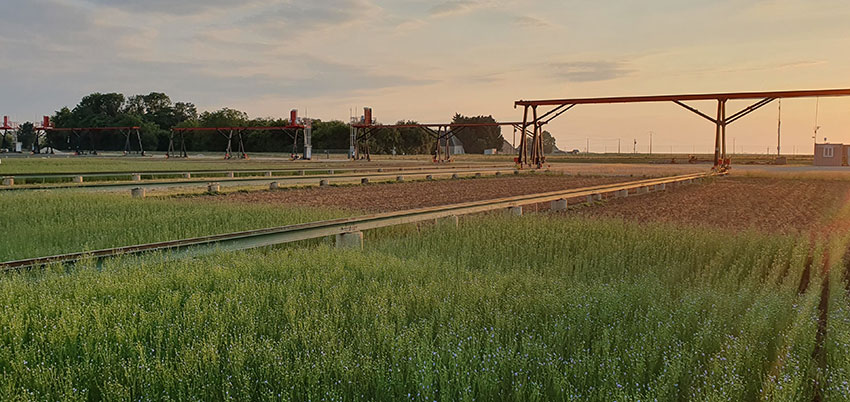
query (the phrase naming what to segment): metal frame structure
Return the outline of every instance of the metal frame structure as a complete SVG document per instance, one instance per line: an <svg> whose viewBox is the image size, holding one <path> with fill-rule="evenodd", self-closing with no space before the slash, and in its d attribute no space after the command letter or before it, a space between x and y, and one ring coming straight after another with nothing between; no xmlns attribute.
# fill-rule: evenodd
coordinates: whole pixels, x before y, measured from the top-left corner
<svg viewBox="0 0 850 402"><path fill-rule="evenodd" d="M70 151L72 144L75 155L83 155L87 153L97 155L91 134L95 132L117 132L123 135L125 139L123 154L126 155L133 153L137 153L144 157L145 153L142 143L139 126L122 126L118 127L84 127L62 128L49 127L45 129L45 133L54 132L68 132L72 134L68 139ZM82 150L83 137L88 133L89 145L89 150ZM138 145L138 150L134 150L132 144L132 136L135 135Z"/></svg>
<svg viewBox="0 0 850 402"><path fill-rule="evenodd" d="M287 126L265 127L195 127L173 128L169 140L169 146L165 157L188 157L185 142L185 133L190 132L215 132L221 135L227 139L227 144L224 157L226 159L230 159L234 157L233 152L234 136L238 147L237 153L238 157L244 159L248 158L244 145L243 134L252 131L276 131L284 133L290 136L293 140L293 149L292 153L293 157L299 153L297 152L299 129L303 133L306 126L302 124L291 124Z"/></svg>
<svg viewBox="0 0 850 402"><path fill-rule="evenodd" d="M433 162L451 162L450 140L466 128L487 127L513 126L515 130L521 130L522 122L500 122L478 123L439 123L405 124L392 124L388 125L365 123L361 122L352 124L354 132L351 137L353 154L353 159L362 159L371 160L371 157L368 140L374 137L383 129L415 128L420 129L436 140Z"/></svg>
<svg viewBox="0 0 850 402"><path fill-rule="evenodd" d="M0 128L0 135L2 135L2 139L0 139L0 150L6 149L6 136L9 131L18 129L17 125L9 120L8 116L4 116L3 124ZM14 146L14 140L12 144Z"/></svg>
<svg viewBox="0 0 850 402"><path fill-rule="evenodd" d="M850 96L850 89L825 89L823 90L810 90L721 93L641 96L586 98L540 100L519 100L514 103L514 107L523 106L522 132L527 134L522 135L518 152L518 163L522 166L542 166L546 159L542 149L542 127L577 105L592 104L640 103L655 102L672 102L715 124L715 138L714 169L723 170L729 167L731 162L726 153L726 127L730 124L777 99L788 98L833 97ZM715 118L683 102L711 100L718 102ZM754 100L758 101L730 115L726 114L726 102L732 100ZM539 106L551 106L555 107L538 116ZM527 129L530 125L532 130L529 136ZM529 108L532 115L529 122Z"/></svg>

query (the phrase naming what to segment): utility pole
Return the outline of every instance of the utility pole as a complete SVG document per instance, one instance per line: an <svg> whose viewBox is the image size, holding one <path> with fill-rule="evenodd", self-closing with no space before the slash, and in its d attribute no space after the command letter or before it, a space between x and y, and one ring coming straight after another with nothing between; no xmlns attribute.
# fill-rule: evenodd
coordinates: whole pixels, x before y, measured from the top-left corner
<svg viewBox="0 0 850 402"><path fill-rule="evenodd" d="M652 155L652 139L653 133L651 130L649 133L649 154Z"/></svg>
<svg viewBox="0 0 850 402"><path fill-rule="evenodd" d="M781 99L779 99L778 102L778 114L777 135L777 156L778 158L781 154Z"/></svg>
<svg viewBox="0 0 850 402"><path fill-rule="evenodd" d="M633 151L634 154L636 154L636 146L637 142L635 138L634 140Z"/></svg>
<svg viewBox="0 0 850 402"><path fill-rule="evenodd" d="M589 154L589 137L586 137L586 154Z"/></svg>

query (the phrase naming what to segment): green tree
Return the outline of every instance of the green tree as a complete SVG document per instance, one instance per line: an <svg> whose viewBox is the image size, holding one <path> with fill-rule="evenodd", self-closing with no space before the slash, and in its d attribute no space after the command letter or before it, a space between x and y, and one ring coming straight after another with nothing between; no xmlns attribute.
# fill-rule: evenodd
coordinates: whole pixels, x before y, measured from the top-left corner
<svg viewBox="0 0 850 402"><path fill-rule="evenodd" d="M23 149L32 149L35 138L34 124L31 122L25 122L18 127L16 135L20 143L21 141Z"/></svg>
<svg viewBox="0 0 850 402"><path fill-rule="evenodd" d="M504 139L501 134L501 126L491 126L489 127L468 127L461 130L456 136L462 144L466 153L475 154L482 154L484 150L495 148L500 150ZM495 119L491 116L483 116L467 117L456 113L452 120L453 123L496 123Z"/></svg>
<svg viewBox="0 0 850 402"><path fill-rule="evenodd" d="M542 133L542 137L543 147L544 154L552 154L556 149L556 140L548 131L544 130Z"/></svg>

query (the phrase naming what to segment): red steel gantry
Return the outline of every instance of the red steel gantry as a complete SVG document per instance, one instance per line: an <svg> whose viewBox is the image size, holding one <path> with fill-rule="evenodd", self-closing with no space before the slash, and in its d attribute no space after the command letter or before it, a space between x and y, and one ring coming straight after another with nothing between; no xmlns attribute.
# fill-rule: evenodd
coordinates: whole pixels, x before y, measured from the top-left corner
<svg viewBox="0 0 850 402"><path fill-rule="evenodd" d="M424 123L376 124L371 118L371 108L365 108L363 121L351 125L356 132L351 139L352 158L371 160L371 157L368 140L374 137L380 132L385 129L413 128L420 129L436 140L433 162L451 162L450 140L466 128L512 126L516 130L521 130L522 122L493 122L471 123Z"/></svg>
<svg viewBox="0 0 850 402"><path fill-rule="evenodd" d="M146 154L143 148L139 126L103 127L84 127L58 128L50 126L44 129L47 133L52 132L68 132L72 134L68 139L69 147L72 146L76 156L88 153L96 156L97 153L94 147L94 140L92 136L93 133L107 132L118 133L122 134L125 138L125 143L123 153L125 155L132 153L139 153L142 157ZM89 141L89 150L84 150L82 144L85 136ZM132 138L134 135L138 145L138 150L134 150L132 144Z"/></svg>
<svg viewBox="0 0 850 402"><path fill-rule="evenodd" d="M520 100L515 102L514 107L523 106L522 132L527 134L521 136L517 161L522 166L541 166L545 161L542 145L542 127L568 110L580 104L604 104L660 102L672 102L698 115L715 124L715 139L714 168L720 170L728 168L731 163L726 153L726 126L777 99L786 98L829 97L850 96L850 89L827 89L823 90L806 90L784 91L694 94L612 97L539 100ZM717 100L717 110L716 117L712 117L683 102L701 100ZM729 116L726 113L726 102L730 100L752 100L757 98L758 101ZM553 106L555 107L538 117L538 106ZM529 108L533 114L529 122Z"/></svg>

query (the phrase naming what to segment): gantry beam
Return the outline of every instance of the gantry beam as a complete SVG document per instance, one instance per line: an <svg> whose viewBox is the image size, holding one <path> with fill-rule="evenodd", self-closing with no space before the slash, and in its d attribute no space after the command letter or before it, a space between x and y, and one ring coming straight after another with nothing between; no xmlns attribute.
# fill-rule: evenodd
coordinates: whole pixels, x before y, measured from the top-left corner
<svg viewBox="0 0 850 402"><path fill-rule="evenodd" d="M715 146L714 165L715 169L722 170L729 167L730 161L726 153L726 126L738 120L775 100L784 98L837 97L850 96L850 89L821 89L815 90L744 92L639 96L579 98L540 100L520 100L515 102L514 107L523 106L523 115L522 132L530 127L533 133L530 138L521 137L518 160L520 166L541 166L545 159L542 150L542 126L577 105L592 104L606 104L672 102L715 124ZM683 102L709 100L717 102L717 113L715 118ZM758 99L755 103L727 117L726 104L728 100L753 100ZM543 106L554 106L554 108L538 117L537 108ZM529 121L529 108L533 114ZM528 141L531 141L530 152Z"/></svg>
<svg viewBox="0 0 850 402"><path fill-rule="evenodd" d="M235 137L238 147L237 154L240 158L247 159L248 156L244 146L243 138L243 134L252 131L277 131L282 132L290 136L294 140L292 155L297 155L298 135L298 130L304 130L307 126L299 124L293 124L286 126L274 126L264 127L260 126L242 127L185 127L173 128L169 140L169 146L165 157L188 157L185 142L185 134L189 132L215 132L227 139L227 144L224 157L227 159L233 158L233 142Z"/></svg>

